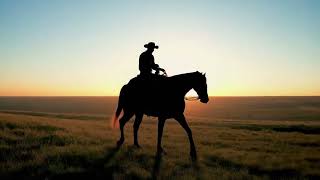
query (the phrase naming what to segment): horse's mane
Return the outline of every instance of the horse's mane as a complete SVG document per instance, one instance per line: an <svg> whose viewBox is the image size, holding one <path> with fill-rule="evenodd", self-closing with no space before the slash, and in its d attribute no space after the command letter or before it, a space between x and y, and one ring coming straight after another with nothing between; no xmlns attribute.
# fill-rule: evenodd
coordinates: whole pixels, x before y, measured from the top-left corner
<svg viewBox="0 0 320 180"><path fill-rule="evenodd" d="M179 80L186 79L188 77L192 77L192 75L198 75L196 74L201 75L201 73L197 71L196 72L192 72L188 73L180 74L168 77L172 80Z"/></svg>

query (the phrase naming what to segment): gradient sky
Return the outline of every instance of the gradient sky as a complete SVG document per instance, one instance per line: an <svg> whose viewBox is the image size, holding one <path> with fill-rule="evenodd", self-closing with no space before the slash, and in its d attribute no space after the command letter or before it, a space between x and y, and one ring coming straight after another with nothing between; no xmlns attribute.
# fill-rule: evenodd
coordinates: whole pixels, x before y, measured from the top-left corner
<svg viewBox="0 0 320 180"><path fill-rule="evenodd" d="M101 95L118 95L120 88L139 73L138 66L138 57L144 50L143 45L152 40L161 47L153 53L157 63L171 75L194 71L206 72L209 96L303 95L320 95L320 0L231 0L185 1L181 0L135 1L116 0L112 1L48 0L0 0L0 95L36 96Z"/></svg>

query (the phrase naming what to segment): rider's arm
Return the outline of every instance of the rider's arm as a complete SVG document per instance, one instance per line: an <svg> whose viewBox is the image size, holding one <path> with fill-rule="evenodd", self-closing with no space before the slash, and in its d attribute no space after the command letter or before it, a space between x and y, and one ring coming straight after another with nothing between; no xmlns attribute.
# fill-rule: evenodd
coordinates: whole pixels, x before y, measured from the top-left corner
<svg viewBox="0 0 320 180"><path fill-rule="evenodd" d="M160 68L158 64L153 64L155 65L151 68L157 71L160 71L165 72L165 69L161 68Z"/></svg>
<svg viewBox="0 0 320 180"><path fill-rule="evenodd" d="M152 69L157 71L161 71L165 72L166 71L162 68L160 68L158 64L155 64L154 58L152 55L152 63L151 67Z"/></svg>
<svg viewBox="0 0 320 180"><path fill-rule="evenodd" d="M153 56L152 56L151 60L152 58L151 64L151 68L154 70L158 70L159 69L159 65L157 64L155 64L154 58Z"/></svg>
<svg viewBox="0 0 320 180"><path fill-rule="evenodd" d="M165 71L165 69L159 67L158 69L161 71Z"/></svg>
<svg viewBox="0 0 320 180"><path fill-rule="evenodd" d="M157 68L158 70L159 66L158 64L154 64L153 63L152 68L156 70Z"/></svg>

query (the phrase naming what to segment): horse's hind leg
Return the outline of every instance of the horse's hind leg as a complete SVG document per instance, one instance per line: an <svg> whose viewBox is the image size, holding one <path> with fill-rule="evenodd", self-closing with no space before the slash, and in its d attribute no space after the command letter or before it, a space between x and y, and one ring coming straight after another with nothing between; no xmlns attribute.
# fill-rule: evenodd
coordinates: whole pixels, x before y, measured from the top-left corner
<svg viewBox="0 0 320 180"><path fill-rule="evenodd" d="M190 155L193 160L196 160L197 159L197 155L196 150L193 139L191 129L189 127L183 114L179 115L179 116L175 118L180 124L184 129L187 132L190 144Z"/></svg>
<svg viewBox="0 0 320 180"><path fill-rule="evenodd" d="M134 129L134 145L138 147L140 147L139 143L138 142L138 133L139 127L141 123L143 116L143 114L141 113L136 113L136 116L133 127Z"/></svg>
<svg viewBox="0 0 320 180"><path fill-rule="evenodd" d="M157 142L158 140L157 145L157 155L159 155L163 152L164 152L162 147L161 144L162 139L163 129L165 122L166 119L162 118L159 117L158 122L158 138Z"/></svg>
<svg viewBox="0 0 320 180"><path fill-rule="evenodd" d="M117 146L119 147L123 144L124 140L124 127L125 125L130 119L133 115L133 113L131 112L125 112L124 110L124 113L122 117L120 118L119 122L120 126L121 136L119 140L117 142Z"/></svg>

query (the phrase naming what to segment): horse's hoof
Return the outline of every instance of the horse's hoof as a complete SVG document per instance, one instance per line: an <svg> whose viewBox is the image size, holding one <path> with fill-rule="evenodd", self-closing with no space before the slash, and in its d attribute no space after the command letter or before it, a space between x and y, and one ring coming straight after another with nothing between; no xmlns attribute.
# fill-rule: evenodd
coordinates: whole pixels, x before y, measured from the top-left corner
<svg viewBox="0 0 320 180"><path fill-rule="evenodd" d="M117 146L118 148L121 147L122 143L123 145L123 141L119 140L118 142L117 140Z"/></svg>
<svg viewBox="0 0 320 180"><path fill-rule="evenodd" d="M190 154L192 161L196 161L197 159L197 153L195 151L191 151Z"/></svg>
<svg viewBox="0 0 320 180"><path fill-rule="evenodd" d="M140 149L141 147L139 144L135 143L134 145L135 147Z"/></svg>
<svg viewBox="0 0 320 180"><path fill-rule="evenodd" d="M166 155L166 153L163 148L158 148L157 151L157 155L161 155L162 154Z"/></svg>

